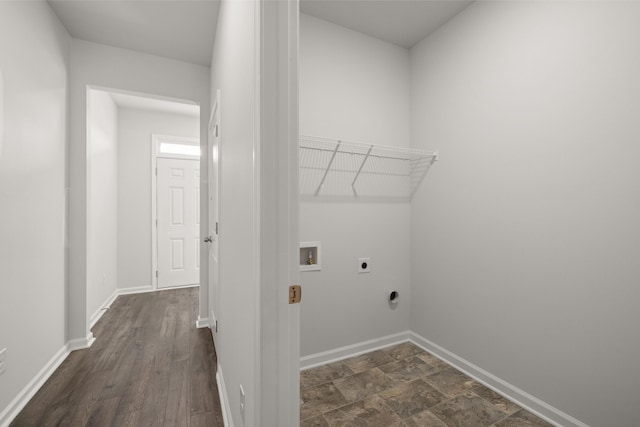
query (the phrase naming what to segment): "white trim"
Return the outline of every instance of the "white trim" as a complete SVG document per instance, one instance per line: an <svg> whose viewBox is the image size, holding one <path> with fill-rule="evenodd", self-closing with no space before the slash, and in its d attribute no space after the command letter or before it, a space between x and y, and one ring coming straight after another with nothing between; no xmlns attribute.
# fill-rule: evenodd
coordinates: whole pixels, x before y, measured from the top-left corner
<svg viewBox="0 0 640 427"><path fill-rule="evenodd" d="M8 427L13 420L33 397L66 358L70 352L68 344L61 347L56 353L34 377L10 403L0 414L0 427Z"/></svg>
<svg viewBox="0 0 640 427"><path fill-rule="evenodd" d="M198 283L194 284L191 284L187 285L177 286L163 287L155 289L155 291L175 290L178 289L193 288L198 287L201 285Z"/></svg>
<svg viewBox="0 0 640 427"><path fill-rule="evenodd" d="M160 142L167 142L194 145L200 146L200 138L193 137L173 136L168 135L152 134L151 137L151 225L151 238L152 267L151 276L152 290L163 289L169 288L159 288L156 273L158 270L157 247L157 177L156 173L157 167L157 158L174 158L200 161L200 157L188 156L183 156L171 154L166 154L160 155L158 149Z"/></svg>
<svg viewBox="0 0 640 427"><path fill-rule="evenodd" d="M117 288L114 292L91 317L90 327L92 328L116 299L119 295L126 295L152 292L187 288L200 287L199 283L194 285L189 285L154 289L153 286L145 286L126 288ZM208 318L202 318L198 317L196 324L197 328L209 327Z"/></svg>
<svg viewBox="0 0 640 427"><path fill-rule="evenodd" d="M288 304L289 285L299 283L298 142L298 37L299 1L256 1L255 36L255 104L254 125L256 166L255 170L255 201L257 208L257 235L254 244L256 255L257 288L254 294L255 308L256 351L254 369L256 373L255 394L259 393L261 399L255 399L253 419L247 419L247 425L299 426L300 414L299 370L300 364L300 304ZM220 330L225 328L224 319Z"/></svg>
<svg viewBox="0 0 640 427"><path fill-rule="evenodd" d="M177 287L154 289L153 286L145 286L126 288L119 288L115 289L111 296L106 300L90 318L90 328L92 328L110 307L117 297L121 295L133 294L142 293L152 292L158 290L167 290L191 287L195 287L199 286L197 283L196 285L192 285Z"/></svg>
<svg viewBox="0 0 640 427"><path fill-rule="evenodd" d="M156 290L153 286L147 286L130 287L124 288L118 288L117 290L118 296L123 295L142 293L152 292Z"/></svg>
<svg viewBox="0 0 640 427"><path fill-rule="evenodd" d="M261 96L261 86L265 77L261 69L262 62L261 53L262 40L261 31L263 0L253 2L254 8L254 38L253 85L254 98L253 111L253 138L252 145L254 157L253 168L252 221L251 225L253 244L251 248L251 265L253 293L253 325L252 329L253 337L253 390L247 390L250 397L240 417L240 423L258 426L271 424L276 425L262 413L263 402L265 398L262 391L264 370L270 370L276 367L264 358L261 333L268 329L268 322L264 322L263 315L263 307L267 308L263 301L262 295L272 289L269 282L261 283L263 272L261 265L262 255L262 213L264 209L261 203L261 198L262 136L261 125L262 121ZM277 318L275 315L269 319L275 322ZM279 390L273 389L275 395Z"/></svg>
<svg viewBox="0 0 640 427"><path fill-rule="evenodd" d="M89 332L87 336L84 338L75 339L68 341L66 345L69 352L86 349L90 348L95 341L95 336L94 338L93 333Z"/></svg>
<svg viewBox="0 0 640 427"><path fill-rule="evenodd" d="M90 333L84 338L71 340L61 347L56 353L10 403L0 414L0 427L8 427L13 420L34 396L72 351L90 348L95 341L94 334Z"/></svg>
<svg viewBox="0 0 640 427"><path fill-rule="evenodd" d="M515 403L544 420L558 427L590 427L582 422L536 397L481 368L450 351L413 332L409 332L409 340L420 347L440 358L447 363L472 378L486 386L507 399Z"/></svg>
<svg viewBox="0 0 640 427"><path fill-rule="evenodd" d="M160 291L181 289L199 287L199 284L195 284L193 285L189 285L174 287L170 287L154 289L153 286L143 286L135 287L119 288L115 291L117 291L117 296L124 295L144 293Z"/></svg>
<svg viewBox="0 0 640 427"><path fill-rule="evenodd" d="M110 306L119 294L117 289L115 289L111 296L109 296L105 302L99 306L95 313L90 317L90 329L94 327L94 326L98 321L109 308Z"/></svg>
<svg viewBox="0 0 640 427"><path fill-rule="evenodd" d="M214 344L216 343L216 306L220 308L220 279L219 275L220 257L219 249L221 200L220 193L220 182L222 166L221 149L222 138L221 134L220 101L220 89L217 89L214 103L210 115L208 127L206 156L207 176L207 193L201 198L206 200L207 216L206 214L207 228L204 234L216 240L206 245L206 262L207 274L206 280L207 298L207 305ZM218 268L212 268L212 251L214 242L217 246ZM213 150L215 144L217 152L216 154L217 168L214 178L213 163ZM215 209L212 210L212 200L215 200ZM213 133L216 126L218 126L216 134ZM215 222L219 222L216 228Z"/></svg>
<svg viewBox="0 0 640 427"><path fill-rule="evenodd" d="M87 349L92 346L96 339L91 332L84 338L74 339L67 342L45 365L0 414L0 427L8 427L13 420L33 397L55 371L72 351ZM118 296L123 295L167 290L170 288L155 290L150 286L143 286L141 287L116 289L112 295L105 302L102 307L108 307L115 301ZM98 321L105 311L102 308L92 315L92 321L91 325ZM229 425L225 421L225 426ZM199 285L189 286L194 287Z"/></svg>
<svg viewBox="0 0 640 427"><path fill-rule="evenodd" d="M157 289L157 279L156 272L158 271L157 248L157 167L157 149L158 143L156 135L152 134L151 147L151 228L151 245L152 261L151 282L151 286L153 290Z"/></svg>
<svg viewBox="0 0 640 427"><path fill-rule="evenodd" d="M90 328L92 328L110 307L119 295L124 295L135 294L169 290L181 289L186 288L199 287L199 283L194 285L188 285L176 287L171 287L155 289L151 286L144 286L125 288L118 288L113 293L90 318Z"/></svg>
<svg viewBox="0 0 640 427"><path fill-rule="evenodd" d="M209 318L203 318L200 316L199 315L196 321L196 328L200 329L203 328L210 328Z"/></svg>
<svg viewBox="0 0 640 427"><path fill-rule="evenodd" d="M588 425L534 396L498 377L419 335L411 330L323 352L301 357L300 361L301 371L359 355L383 348L409 341L438 357L448 364L528 411L548 422L559 427L589 427Z"/></svg>
<svg viewBox="0 0 640 427"><path fill-rule="evenodd" d="M319 366L336 361L356 356L376 350L405 342L409 340L409 332L406 331L346 346L323 352L301 357L300 362L300 369L304 370Z"/></svg>
<svg viewBox="0 0 640 427"><path fill-rule="evenodd" d="M231 416L231 409L226 386L223 375L222 370L220 363L217 364L216 381L220 398L220 402L222 411L223 422L225 427L234 427L233 419Z"/></svg>

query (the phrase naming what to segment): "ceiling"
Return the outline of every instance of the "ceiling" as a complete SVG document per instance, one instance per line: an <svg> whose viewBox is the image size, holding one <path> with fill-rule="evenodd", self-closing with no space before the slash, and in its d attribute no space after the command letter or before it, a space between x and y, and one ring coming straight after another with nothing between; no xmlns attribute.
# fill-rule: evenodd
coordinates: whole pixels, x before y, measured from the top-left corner
<svg viewBox="0 0 640 427"><path fill-rule="evenodd" d="M300 12L314 16L371 36L406 48L410 48L441 26L469 5L473 1L451 0L301 0Z"/></svg>
<svg viewBox="0 0 640 427"><path fill-rule="evenodd" d="M206 66L210 65L216 28L220 0L48 0L53 10L72 37L88 41L137 51Z"/></svg>
<svg viewBox="0 0 640 427"><path fill-rule="evenodd" d="M117 106L121 108L128 108L173 114L190 116L195 117L199 117L200 113L199 105L189 104L165 100L116 92L108 92Z"/></svg>
<svg viewBox="0 0 640 427"><path fill-rule="evenodd" d="M128 49L206 66L210 65L220 4L220 0L47 0L72 37L92 42ZM311 15L406 48L413 46L469 5L472 1L462 0L301 0L301 12Z"/></svg>

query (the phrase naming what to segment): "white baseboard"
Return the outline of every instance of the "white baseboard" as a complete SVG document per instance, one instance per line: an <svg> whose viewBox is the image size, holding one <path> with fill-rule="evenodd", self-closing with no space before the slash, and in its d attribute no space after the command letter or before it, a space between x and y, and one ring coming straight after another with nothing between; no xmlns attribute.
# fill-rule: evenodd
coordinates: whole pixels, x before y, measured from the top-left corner
<svg viewBox="0 0 640 427"><path fill-rule="evenodd" d="M156 290L160 291L167 290L186 289L189 288L195 288L200 286L199 283L198 284L182 285L177 286L165 287L157 288Z"/></svg>
<svg viewBox="0 0 640 427"><path fill-rule="evenodd" d="M407 331L367 341L342 347L335 349L306 356L300 358L300 363L301 371L336 361L360 355L371 351L405 342L409 340L409 332Z"/></svg>
<svg viewBox="0 0 640 427"><path fill-rule="evenodd" d="M209 320L209 318L203 318L199 316L198 317L196 323L196 327L199 328L205 328L210 327Z"/></svg>
<svg viewBox="0 0 640 427"><path fill-rule="evenodd" d="M156 291L177 289L195 287L200 285L189 285L189 286L155 289L151 286L144 286L123 288L119 288L115 289L113 293L100 307L90 318L90 327L91 329L104 314L107 310L104 309L110 307L117 297L121 295L124 295L153 292ZM198 327L204 327L203 325Z"/></svg>
<svg viewBox="0 0 640 427"><path fill-rule="evenodd" d="M112 294L99 308L90 318L90 330L96 324L119 295L126 295L144 293L153 292L157 290L150 286L140 286L138 287L118 288L114 290Z"/></svg>
<svg viewBox="0 0 640 427"><path fill-rule="evenodd" d="M20 412L72 351L80 350L89 348L95 342L95 338L91 332L86 337L71 340L66 343L9 404L7 407L0 412L0 427L8 427L13 420ZM119 295L123 295L141 293L152 292L156 290L151 286L140 286L142 287L122 288L116 289L113 294L109 297L96 313L90 317L91 327L100 319L106 310L102 310L103 307L107 307L111 305ZM208 325L208 319L202 319L206 321ZM227 409L229 408L227 399ZM225 421L225 426L229 425Z"/></svg>
<svg viewBox="0 0 640 427"><path fill-rule="evenodd" d="M532 413L554 425L561 427L588 427L588 425L580 421L543 401L477 366L472 363L417 334L413 332L408 332L409 340L420 347L440 358L455 368Z"/></svg>
<svg viewBox="0 0 640 427"><path fill-rule="evenodd" d="M119 288L116 290L118 295L123 295L140 293L153 292L155 289L150 285L148 286L129 287L125 288Z"/></svg>
<svg viewBox="0 0 640 427"><path fill-rule="evenodd" d="M64 345L45 365L23 389L9 404L0 414L0 427L7 427L33 397L42 386L70 353L68 345Z"/></svg>
<svg viewBox="0 0 640 427"><path fill-rule="evenodd" d="M90 330L94 326L107 310L119 294L117 288L107 299L97 310L90 318Z"/></svg>
<svg viewBox="0 0 640 427"><path fill-rule="evenodd" d="M95 338L90 331L89 334L84 338L73 339L67 342L66 346L69 352L85 349L89 348L95 342Z"/></svg>
<svg viewBox="0 0 640 427"><path fill-rule="evenodd" d="M231 415L231 409L226 386L223 375L222 370L220 363L219 362L217 366L216 381L220 398L224 427L234 427L233 419Z"/></svg>
<svg viewBox="0 0 640 427"><path fill-rule="evenodd" d="M584 423L543 401L477 366L470 362L411 331L407 331L372 340L306 356L302 357L300 361L301 371L336 361L360 355L371 351L409 341L440 358L445 362L530 412L558 427L590 427Z"/></svg>
<svg viewBox="0 0 640 427"><path fill-rule="evenodd" d="M95 340L91 332L85 338L75 339L68 342L61 348L56 353L34 377L0 414L0 427L8 427L13 420L33 397L67 357L72 351L89 348Z"/></svg>
<svg viewBox="0 0 640 427"><path fill-rule="evenodd" d="M131 287L119 288L117 289L118 295L122 295L142 293L161 291L168 290L172 290L190 288L199 287L199 284L195 284L191 285L177 286L171 287L155 288L151 285L145 286Z"/></svg>
<svg viewBox="0 0 640 427"><path fill-rule="evenodd" d="M165 290L170 290L175 289L195 287L200 285L189 285L187 286L167 288L155 289L154 290L153 286L144 286L123 288L119 288L115 289L113 293L100 307L90 318L90 328L92 328L103 315L106 311L105 308L108 308L115 300L118 296L123 295L143 293Z"/></svg>

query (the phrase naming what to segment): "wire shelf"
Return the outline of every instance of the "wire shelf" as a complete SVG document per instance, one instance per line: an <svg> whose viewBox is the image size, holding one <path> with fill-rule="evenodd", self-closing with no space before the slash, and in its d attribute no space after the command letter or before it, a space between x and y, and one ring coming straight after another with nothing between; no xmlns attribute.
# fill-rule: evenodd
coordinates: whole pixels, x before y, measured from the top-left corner
<svg viewBox="0 0 640 427"><path fill-rule="evenodd" d="M345 198L410 200L431 166L438 158L438 153L427 151L360 143L301 135L299 142L300 191L302 196L313 197Z"/></svg>

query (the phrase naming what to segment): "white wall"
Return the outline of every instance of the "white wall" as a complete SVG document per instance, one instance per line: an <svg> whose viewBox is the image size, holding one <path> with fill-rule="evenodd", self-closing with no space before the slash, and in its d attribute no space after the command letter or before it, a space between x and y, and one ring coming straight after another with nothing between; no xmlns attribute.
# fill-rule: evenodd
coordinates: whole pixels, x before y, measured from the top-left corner
<svg viewBox="0 0 640 427"><path fill-rule="evenodd" d="M87 192L86 94L87 85L151 95L177 100L196 102L200 105L201 119L200 129L202 145L206 145L207 126L209 113L209 68L123 49L72 39L70 93L70 141L69 158L70 190L69 225L70 252L69 267L69 313L68 322L70 338L84 338L88 332L88 319L90 314L87 309L85 283L87 279L86 260L87 234ZM207 288L200 287L201 301L200 313L206 316ZM201 249L201 280L207 276L205 245ZM207 228L205 203L201 206L202 230ZM201 165L202 177L207 177L207 165L205 161ZM201 194L208 194L206 180L201 183Z"/></svg>
<svg viewBox="0 0 640 427"><path fill-rule="evenodd" d="M304 300L301 306L301 356L309 355L405 331L409 328L410 288L409 270L410 266L409 237L410 208L407 203L359 202L336 203L305 201L300 204L300 240L305 241L322 241L322 271L300 272L300 280L304 290ZM301 15L300 30L300 134L400 147L409 147L410 64L407 50L307 15ZM371 274L357 274L357 258L371 257ZM399 290L401 299L396 309L390 308L386 298L390 289Z"/></svg>
<svg viewBox="0 0 640 427"><path fill-rule="evenodd" d="M640 4L631 2L477 2L412 50L412 143L416 148L440 149L441 159L420 188L412 207L412 278L413 290L411 328L419 334L591 426L637 426L640 343L638 339L640 288L640 245L639 141L640 73Z"/></svg>
<svg viewBox="0 0 640 427"><path fill-rule="evenodd" d="M298 282L294 251L298 241L297 188L294 178L297 174L298 128L297 51L299 9L297 2L247 1L222 0L211 66L211 102L213 106L219 89L220 193L219 275L220 279L218 325L216 344L225 411L231 420L229 425L244 426L298 425L299 420L299 306L288 304L289 284ZM246 395L245 416L240 412L240 385Z"/></svg>
<svg viewBox="0 0 640 427"><path fill-rule="evenodd" d="M152 262L151 231L152 221L151 202L152 198L151 189L151 139L153 134L200 138L200 117L173 114L127 108L118 108L118 127L118 181L124 184L118 187L118 288L152 286Z"/></svg>
<svg viewBox="0 0 640 427"><path fill-rule="evenodd" d="M4 130L0 164L0 292L0 349L7 347L6 372L0 378L0 425L5 421L1 413L26 385L65 344L65 167L67 108L67 85L70 38L46 3L2 1L0 5L0 68L4 83Z"/></svg>
<svg viewBox="0 0 640 427"><path fill-rule="evenodd" d="M117 107L109 94L102 91L90 90L88 96L88 153L89 175L88 253L87 308L88 312L93 318L98 314L104 303L116 290L118 281L117 251L118 247L118 226L117 222L118 202L118 114Z"/></svg>
<svg viewBox="0 0 640 427"><path fill-rule="evenodd" d="M254 2L223 1L220 10L211 70L211 101L213 106L216 90L220 90L220 198L219 270L220 284L220 313L215 315L220 325L216 340L218 359L227 389L232 417L235 425L255 425L256 371L254 364L254 354L259 351L256 326L256 317L260 311L257 305L256 283L257 277L255 227L254 147L255 69L254 55L255 49L255 8L259 6ZM246 414L243 422L240 412L239 389L241 383L246 393Z"/></svg>

